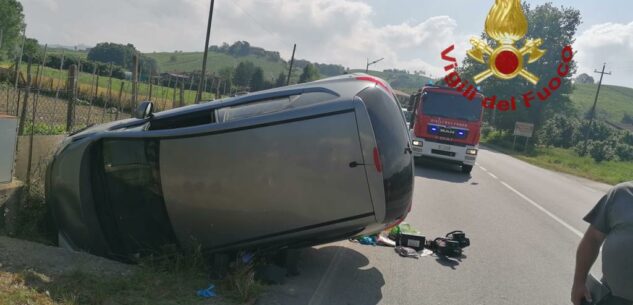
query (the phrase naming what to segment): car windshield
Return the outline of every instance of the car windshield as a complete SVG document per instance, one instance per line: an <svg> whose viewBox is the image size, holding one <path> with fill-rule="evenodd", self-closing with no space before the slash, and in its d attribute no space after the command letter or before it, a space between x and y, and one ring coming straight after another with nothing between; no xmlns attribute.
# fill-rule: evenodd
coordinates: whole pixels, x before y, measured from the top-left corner
<svg viewBox="0 0 633 305"><path fill-rule="evenodd" d="M482 110L481 99L477 98L471 101L462 95L452 94L447 94L436 92L428 92L423 95L422 102L422 113L426 115L469 121L477 121L480 119Z"/></svg>

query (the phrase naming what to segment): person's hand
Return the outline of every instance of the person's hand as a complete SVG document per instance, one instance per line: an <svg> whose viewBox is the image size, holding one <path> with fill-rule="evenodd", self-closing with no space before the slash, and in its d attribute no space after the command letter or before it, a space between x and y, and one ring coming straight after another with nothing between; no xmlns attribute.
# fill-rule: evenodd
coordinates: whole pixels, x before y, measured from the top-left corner
<svg viewBox="0 0 633 305"><path fill-rule="evenodd" d="M590 292L587 288L584 282L577 282L579 283L574 283L571 294L571 302L575 305L582 305L584 300L589 301L587 302L592 302L592 300Z"/></svg>

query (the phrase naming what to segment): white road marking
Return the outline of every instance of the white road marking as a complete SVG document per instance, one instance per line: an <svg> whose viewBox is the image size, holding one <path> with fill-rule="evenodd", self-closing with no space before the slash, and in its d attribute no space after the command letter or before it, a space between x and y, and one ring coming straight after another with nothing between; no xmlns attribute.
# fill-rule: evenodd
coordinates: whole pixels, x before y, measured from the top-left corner
<svg viewBox="0 0 633 305"><path fill-rule="evenodd" d="M532 205L565 227L569 230L576 235L581 238L583 237L583 233L573 227L564 221L560 218L549 211L531 199L515 189L506 183L501 180L501 184L512 191Z"/></svg>
<svg viewBox="0 0 633 305"><path fill-rule="evenodd" d="M322 304L326 295L326 292L331 283L334 278L335 273L339 267L338 267L342 261L341 257L342 253L342 247L338 247L326 271L322 277L318 285L309 301L308 305L318 305Z"/></svg>
<svg viewBox="0 0 633 305"><path fill-rule="evenodd" d="M479 166L483 171L488 172L488 171L485 167L481 166Z"/></svg>
<svg viewBox="0 0 633 305"><path fill-rule="evenodd" d="M498 177L490 172L487 173L493 178L496 179L498 179Z"/></svg>

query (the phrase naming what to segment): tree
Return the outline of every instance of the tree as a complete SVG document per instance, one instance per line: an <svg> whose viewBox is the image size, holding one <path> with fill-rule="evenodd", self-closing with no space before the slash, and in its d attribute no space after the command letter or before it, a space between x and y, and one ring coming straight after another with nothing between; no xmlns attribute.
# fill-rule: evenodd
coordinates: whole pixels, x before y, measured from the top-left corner
<svg viewBox="0 0 633 305"><path fill-rule="evenodd" d="M96 61L104 63L108 63L112 62L116 65L122 66L132 71L134 65L133 58L134 54L140 54L139 61L142 75L157 74L159 71L159 67L158 63L155 59L142 54L137 50L133 44L127 44L127 45L105 42L98 44L89 51L87 58L92 61Z"/></svg>
<svg viewBox="0 0 633 305"><path fill-rule="evenodd" d="M264 74L263 68L257 67L254 71L251 78L250 85L251 91L259 91L265 89Z"/></svg>
<svg viewBox="0 0 633 305"><path fill-rule="evenodd" d="M2 39L0 42L0 60L8 59L19 53L19 48L21 41L21 33L25 26L23 10L21 3L16 0L0 0L0 28Z"/></svg>
<svg viewBox="0 0 633 305"><path fill-rule="evenodd" d="M583 84L594 84L595 82L594 78L585 73L581 73L576 79L576 83Z"/></svg>
<svg viewBox="0 0 633 305"><path fill-rule="evenodd" d="M39 44L38 40L31 38L27 38L25 41L24 45L23 56L23 61L28 61L29 58L33 58L33 62L38 62L42 60L43 54L42 50Z"/></svg>
<svg viewBox="0 0 633 305"><path fill-rule="evenodd" d="M233 77L233 80L236 85L244 87L249 86L255 69L255 65L249 61L240 62L235 69L235 73Z"/></svg>
<svg viewBox="0 0 633 305"><path fill-rule="evenodd" d="M231 67L226 67L221 69L218 73L222 79L226 82L226 92L230 92L233 86L234 73L234 69Z"/></svg>
<svg viewBox="0 0 633 305"><path fill-rule="evenodd" d="M285 73L283 72L281 72L278 76L275 82L274 86L277 87L282 87L286 85L287 83L287 77Z"/></svg>
<svg viewBox="0 0 633 305"><path fill-rule="evenodd" d="M320 77L318 70L313 64L309 63L304 67L303 72L300 77L299 82L300 83L310 82L311 81L318 80Z"/></svg>
<svg viewBox="0 0 633 305"><path fill-rule="evenodd" d="M514 96L519 96L531 90L535 93L542 91L552 77L556 76L558 64L561 60L561 52L566 45L570 45L575 41L574 37L581 20L579 11L572 8L558 8L549 3L532 8L524 2L523 7L527 17L529 25L526 38L543 38L543 44L540 48L547 50L544 56L537 61L527 66L530 72L539 76L541 80L536 86L519 77L509 80L499 80L493 76L480 84L484 95L495 95L500 99L505 99ZM568 76L563 78L560 88L553 93L546 102L532 101L530 108L525 108L521 102L516 111L497 112L495 122L492 122L495 127L506 130L512 130L516 121L526 121L534 123L538 129L543 121L557 113L569 115L574 113L574 108L568 96L572 91L571 76L576 72L576 65L573 60L570 64L570 70ZM459 69L460 77L464 79L472 80L475 75L488 68L487 65L480 64L467 56ZM496 42L483 33L482 37L491 46L496 46Z"/></svg>

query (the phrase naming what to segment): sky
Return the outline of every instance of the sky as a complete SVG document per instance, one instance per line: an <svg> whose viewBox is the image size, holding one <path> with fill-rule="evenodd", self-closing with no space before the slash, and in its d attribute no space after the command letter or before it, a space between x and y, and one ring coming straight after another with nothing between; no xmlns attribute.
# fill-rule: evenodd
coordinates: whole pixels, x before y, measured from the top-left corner
<svg viewBox="0 0 633 305"><path fill-rule="evenodd" d="M425 72L434 77L443 76L443 62L438 54L448 46L455 43L457 57L461 60L469 47L468 38L481 34L492 0L224 0L216 0L210 44L230 43L244 39L253 45L280 52L283 58L290 59L293 43L297 44L297 57L315 62L339 64L351 68L364 68L367 59L385 59L371 68L377 70L394 68ZM210 0L20 0L24 7L27 25L27 36L36 38L42 43L72 46L81 44L91 46L101 42L132 43L143 52L164 51L203 51ZM587 73L598 78L594 71L605 63L613 75L605 76L604 83L633 87L633 1L615 0L527 0L532 6L551 1L556 6L570 6L580 10L583 22L579 29L574 46L579 73Z"/></svg>

